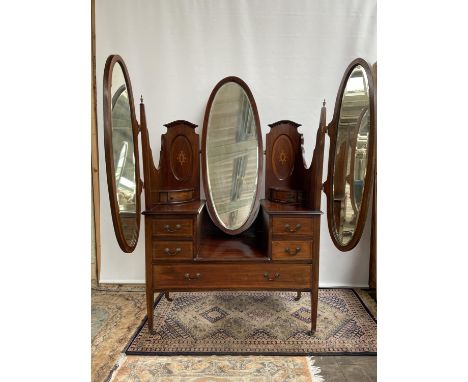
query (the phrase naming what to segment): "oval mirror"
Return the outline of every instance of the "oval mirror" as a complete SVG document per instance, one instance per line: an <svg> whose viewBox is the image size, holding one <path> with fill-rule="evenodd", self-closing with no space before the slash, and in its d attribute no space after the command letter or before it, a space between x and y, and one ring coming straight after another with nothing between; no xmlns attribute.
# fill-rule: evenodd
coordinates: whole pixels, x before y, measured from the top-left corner
<svg viewBox="0 0 468 382"><path fill-rule="evenodd" d="M259 189L263 164L263 150L260 123L257 108L252 94L246 83L236 77L227 77L219 82L211 93L205 113L204 124L202 135L202 150L203 182L209 215L215 224L224 232L233 235L244 231L250 227L259 210Z"/></svg>
<svg viewBox="0 0 468 382"><path fill-rule="evenodd" d="M108 57L105 67L103 88L104 92L104 136L107 179L111 212L116 236L119 245L123 251L129 253L133 251L138 241L140 221L140 184L137 137L138 131L134 108L134 103L130 80L126 66L122 58L116 54Z"/></svg>
<svg viewBox="0 0 468 382"><path fill-rule="evenodd" d="M375 102L373 81L369 65L363 59L356 59L350 64L345 73L339 90L335 106L334 117L328 128L328 132L330 136L330 144L328 174L325 190L327 195L327 210L329 231L333 241L339 250L345 251L352 250L360 240L365 223L371 190L373 185L375 142Z"/></svg>

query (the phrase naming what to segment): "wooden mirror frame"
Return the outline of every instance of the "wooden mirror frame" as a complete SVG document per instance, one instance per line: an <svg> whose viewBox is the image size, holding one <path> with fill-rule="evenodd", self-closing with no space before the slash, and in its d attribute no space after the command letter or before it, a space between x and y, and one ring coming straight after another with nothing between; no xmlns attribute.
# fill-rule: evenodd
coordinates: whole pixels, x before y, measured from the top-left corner
<svg viewBox="0 0 468 382"><path fill-rule="evenodd" d="M255 100L251 91L246 83L241 79L235 76L230 76L219 81L212 91L209 98L205 111L202 135L202 146L201 150L202 162L202 178L206 201L207 210L214 224L224 232L230 235L236 235L248 229L255 219L259 211L260 203L260 189L263 179L263 152L262 133L258 111ZM241 86L244 91L247 95L253 112L256 128L258 147L258 175L255 193L255 197L249 217L239 228L232 230L225 227L218 219L209 190L208 176L207 171L206 145L209 116L214 99L219 89L228 82L233 82Z"/></svg>
<svg viewBox="0 0 468 382"><path fill-rule="evenodd" d="M133 252L138 242L140 227L141 201L141 192L142 188L139 169L139 160L138 137L139 129L134 108L134 102L131 84L127 68L121 56L117 55L110 55L107 60L105 66L103 83L104 131L104 138L106 169L110 206L115 234L119 245L122 250L127 253ZM129 98L133 137L135 164L136 200L136 240L134 245L129 245L125 239L122 226L119 215L119 207L116 195L115 172L113 160L112 133L112 109L111 105L112 101L112 75L115 64L120 65L123 73Z"/></svg>
<svg viewBox="0 0 468 382"><path fill-rule="evenodd" d="M334 111L333 118L327 128L327 132L330 138L327 179L323 186L327 199L327 219L330 236L337 249L344 252L349 251L355 247L361 238L365 224L372 188L373 190L376 144L376 116L375 93L374 78L369 65L363 58L357 58L351 62L345 71L337 95ZM359 65L362 66L366 73L369 87L369 139L368 150L369 154L366 171L366 176L363 191L360 210L353 236L349 242L344 245L339 242L336 231L333 214L333 195L332 195L334 171L336 143L336 131L339 120L343 94L350 76L354 68ZM358 125L356 133L359 129Z"/></svg>

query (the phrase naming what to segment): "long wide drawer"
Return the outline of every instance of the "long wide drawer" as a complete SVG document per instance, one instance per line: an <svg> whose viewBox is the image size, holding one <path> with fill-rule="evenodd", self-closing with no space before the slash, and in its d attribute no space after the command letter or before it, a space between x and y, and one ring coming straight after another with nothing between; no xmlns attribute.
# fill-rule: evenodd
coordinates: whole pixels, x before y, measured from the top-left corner
<svg viewBox="0 0 468 382"><path fill-rule="evenodd" d="M153 265L153 288L161 290L168 289L188 290L193 289L211 289L215 288L224 289L248 288L257 289L307 289L311 287L311 266L304 264L248 264L244 265L224 264L199 264L179 265Z"/></svg>
<svg viewBox="0 0 468 382"><path fill-rule="evenodd" d="M272 257L273 260L312 260L312 241L308 240L300 241L276 241L274 240L271 247Z"/></svg>
<svg viewBox="0 0 468 382"><path fill-rule="evenodd" d="M193 259L193 245L192 241L163 241L157 240L152 242L152 254L153 260L170 260Z"/></svg>

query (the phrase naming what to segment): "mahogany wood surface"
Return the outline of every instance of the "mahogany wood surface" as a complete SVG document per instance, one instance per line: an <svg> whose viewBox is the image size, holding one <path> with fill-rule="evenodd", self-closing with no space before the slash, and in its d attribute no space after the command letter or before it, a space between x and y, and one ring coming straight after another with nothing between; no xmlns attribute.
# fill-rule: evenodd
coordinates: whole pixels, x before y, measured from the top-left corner
<svg viewBox="0 0 468 382"><path fill-rule="evenodd" d="M265 186L265 195L271 196L270 189L290 190L292 191L303 190L306 171L305 163L302 154L303 136L297 130L301 125L292 121L282 120L269 125L270 131L266 136ZM289 201L285 198L284 202Z"/></svg>
<svg viewBox="0 0 468 382"><path fill-rule="evenodd" d="M199 200L188 203L180 204L165 205L161 205L155 206L142 212L143 215L151 216L162 215L192 215L200 213L203 208L205 204L205 200Z"/></svg>
<svg viewBox="0 0 468 382"><path fill-rule="evenodd" d="M272 222L272 231L274 235L284 235L309 236L313 234L312 220L310 218L302 217L273 217Z"/></svg>
<svg viewBox="0 0 468 382"><path fill-rule="evenodd" d="M271 264L273 263L259 264L224 264L221 266L217 264L185 264L163 265L155 265L153 269L154 277L154 289L161 290L190 290L194 288L198 290L213 288L227 290L231 289L236 290L241 288L254 289L277 289L277 288L294 290L311 288L311 280L309 277L309 266L305 264Z"/></svg>
<svg viewBox="0 0 468 382"><path fill-rule="evenodd" d="M298 240L286 240L282 241L276 240L272 240L272 260L282 260L286 261L297 260L311 260L312 252L312 241Z"/></svg>
<svg viewBox="0 0 468 382"><path fill-rule="evenodd" d="M301 205L291 205L287 204L277 203L267 200L262 200L261 204L263 208L267 213L277 215L320 215L324 213L319 210L310 209Z"/></svg>
<svg viewBox="0 0 468 382"><path fill-rule="evenodd" d="M158 200L159 203L173 203L187 201L198 200L200 195L199 166L199 140L198 136L195 132L196 125L187 121L182 120L179 120L166 124L167 132L161 136L161 150L159 166L161 179L160 182L161 191L167 190L173 192L178 190L183 191L186 198L179 201L175 194L172 200L168 198L162 200ZM192 190L192 192L187 192L187 190Z"/></svg>
<svg viewBox="0 0 468 382"><path fill-rule="evenodd" d="M176 237L184 236L193 237L194 225L193 219L187 218L168 218L166 217L162 219L157 218L152 220L153 235L157 237L165 236Z"/></svg>
<svg viewBox="0 0 468 382"><path fill-rule="evenodd" d="M193 260L193 245L192 241L173 241L153 240L153 260L168 260L172 261L185 260Z"/></svg>

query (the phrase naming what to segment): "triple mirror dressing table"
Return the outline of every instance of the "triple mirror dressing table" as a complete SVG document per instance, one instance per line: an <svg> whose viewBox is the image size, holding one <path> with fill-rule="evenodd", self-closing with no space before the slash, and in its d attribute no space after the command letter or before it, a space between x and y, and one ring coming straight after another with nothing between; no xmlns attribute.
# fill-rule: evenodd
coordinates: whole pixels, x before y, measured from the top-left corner
<svg viewBox="0 0 468 382"><path fill-rule="evenodd" d="M253 95L246 83L237 77L226 77L214 87L206 106L201 139L195 131L196 125L188 121L178 120L165 125L167 130L161 137L160 163L155 166L151 149L143 99L140 104L140 125L136 121L131 84L126 66L121 56L113 55L107 59L104 75L104 107L106 162L109 193L114 228L119 245L124 252L131 253L138 242L141 213L145 220L145 261L148 322L149 330L153 332L154 292L163 293L170 300L170 292L221 290L249 290L294 291L298 300L303 292L310 292L310 334L317 330L321 204L322 187L327 196L327 214L330 233L337 248L344 251L352 249L360 239L373 183L375 142L375 110L374 89L369 65L362 59L354 60L346 70L338 93L333 120L327 126L325 101L322 107L312 159L309 167L303 156L303 136L298 132L299 124L286 119L269 125L264 148L259 115ZM324 143L326 132L330 135L329 173L326 182L322 185ZM140 180L138 138L140 134L143 181ZM145 188L145 209L141 212L140 193ZM201 177L206 200L200 199Z"/></svg>

